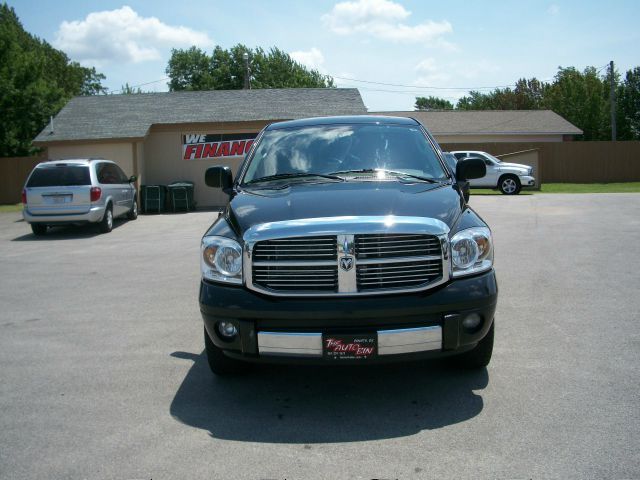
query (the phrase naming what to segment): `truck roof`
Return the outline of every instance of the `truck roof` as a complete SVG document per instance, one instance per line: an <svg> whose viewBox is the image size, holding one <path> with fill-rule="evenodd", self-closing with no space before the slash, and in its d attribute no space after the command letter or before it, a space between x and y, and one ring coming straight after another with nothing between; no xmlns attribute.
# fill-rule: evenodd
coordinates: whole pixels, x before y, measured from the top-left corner
<svg viewBox="0 0 640 480"><path fill-rule="evenodd" d="M274 130L294 127L298 127L320 125L361 124L373 124L396 125L410 125L415 126L420 124L414 118L383 116L362 115L358 116L334 116L309 118L273 123L266 128L269 130Z"/></svg>
<svg viewBox="0 0 640 480"><path fill-rule="evenodd" d="M45 166L65 164L86 165L90 164L91 162L98 161L106 161L111 162L113 161L102 158L85 158L83 159L63 159L47 160L37 165L40 166Z"/></svg>

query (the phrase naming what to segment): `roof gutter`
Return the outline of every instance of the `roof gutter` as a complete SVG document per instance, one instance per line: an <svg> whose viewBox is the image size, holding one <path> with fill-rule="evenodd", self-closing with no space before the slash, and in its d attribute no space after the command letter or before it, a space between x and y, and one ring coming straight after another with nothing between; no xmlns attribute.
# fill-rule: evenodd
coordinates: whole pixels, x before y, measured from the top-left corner
<svg viewBox="0 0 640 480"><path fill-rule="evenodd" d="M146 136L141 137L123 137L113 138L83 139L52 140L33 140L32 145L39 147L45 147L69 145L88 144L111 143L128 143L140 141L145 141Z"/></svg>

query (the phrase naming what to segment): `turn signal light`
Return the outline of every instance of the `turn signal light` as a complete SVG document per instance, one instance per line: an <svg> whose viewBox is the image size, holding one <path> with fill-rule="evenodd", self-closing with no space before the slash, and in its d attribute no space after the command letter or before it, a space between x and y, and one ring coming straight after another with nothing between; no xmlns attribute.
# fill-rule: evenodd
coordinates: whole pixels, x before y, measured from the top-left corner
<svg viewBox="0 0 640 480"><path fill-rule="evenodd" d="M101 194L102 192L100 187L92 187L90 190L90 198L91 202L95 202L99 200L101 198Z"/></svg>

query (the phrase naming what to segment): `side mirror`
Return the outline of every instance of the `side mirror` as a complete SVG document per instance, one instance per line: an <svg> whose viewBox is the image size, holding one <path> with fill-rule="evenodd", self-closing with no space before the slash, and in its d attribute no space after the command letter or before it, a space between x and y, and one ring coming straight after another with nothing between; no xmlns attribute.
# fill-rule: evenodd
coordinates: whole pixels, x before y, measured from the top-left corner
<svg viewBox="0 0 640 480"><path fill-rule="evenodd" d="M482 159L474 157L470 157L459 160L456 165L456 178L458 182L462 182L466 180L481 178L486 175L486 165Z"/></svg>
<svg viewBox="0 0 640 480"><path fill-rule="evenodd" d="M137 176L133 175L134 176L129 177L128 182L131 183L135 183L137 180Z"/></svg>
<svg viewBox="0 0 640 480"><path fill-rule="evenodd" d="M233 183L233 178L232 173L230 168L226 166L215 166L207 169L205 173L205 183L210 187L216 188L220 188L225 192L229 191L232 187Z"/></svg>

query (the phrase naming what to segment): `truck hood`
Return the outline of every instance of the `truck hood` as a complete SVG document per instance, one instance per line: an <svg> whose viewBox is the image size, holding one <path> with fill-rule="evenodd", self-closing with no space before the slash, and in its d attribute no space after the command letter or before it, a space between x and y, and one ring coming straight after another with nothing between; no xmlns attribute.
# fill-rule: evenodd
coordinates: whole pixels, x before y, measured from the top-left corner
<svg viewBox="0 0 640 480"><path fill-rule="evenodd" d="M261 223L310 218L341 216L415 216L435 218L445 223L451 228L457 220L464 206L463 200L452 184L435 184L417 183L407 184L396 181L349 181L347 182L297 183L283 189L243 189L231 200L227 212L229 221L238 234L243 235L245 231L253 226Z"/></svg>
<svg viewBox="0 0 640 480"><path fill-rule="evenodd" d="M501 162L499 165L500 169L501 168L515 169L528 171L531 167L527 165L520 164L514 163Z"/></svg>

